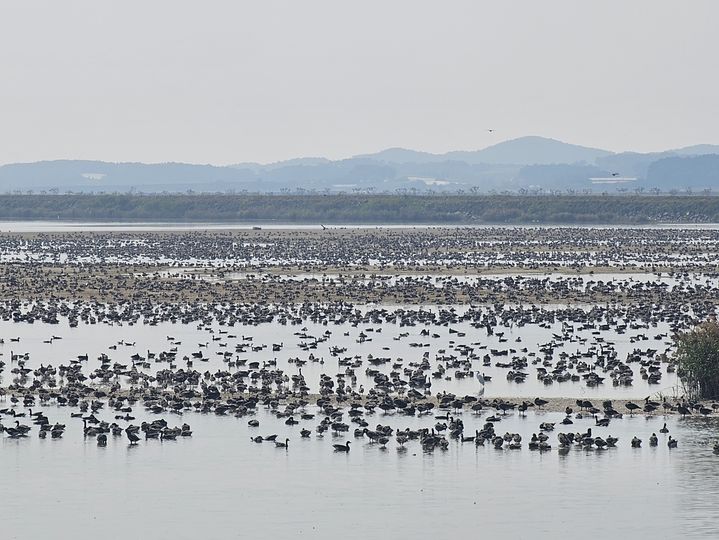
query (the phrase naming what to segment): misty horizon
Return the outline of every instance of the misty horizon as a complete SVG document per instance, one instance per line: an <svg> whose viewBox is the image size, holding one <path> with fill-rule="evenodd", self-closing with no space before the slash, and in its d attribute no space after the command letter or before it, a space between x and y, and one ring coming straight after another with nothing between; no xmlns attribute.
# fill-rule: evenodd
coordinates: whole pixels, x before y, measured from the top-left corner
<svg viewBox="0 0 719 540"><path fill-rule="evenodd" d="M31 3L8 3L0 9L0 40L4 83L0 93L3 127L0 131L0 164L67 158L116 161L212 163L222 165L246 162L272 163L305 155L338 159L397 146L434 153L485 148L499 141L534 133L606 150L646 152L719 142L719 77L703 57L719 48L714 22L719 18L719 3L701 0L680 6L668 1L578 3L565 1L492 3L463 0L446 4L404 0L343 5L331 1L246 3L218 0L207 5L181 0L146 3L78 0L70 5L43 0Z"/></svg>
<svg viewBox="0 0 719 540"><path fill-rule="evenodd" d="M73 156L69 156L46 159L41 158L32 161L0 163L0 167L6 165L69 161L77 161L100 162L116 164L141 164L152 165L175 164L186 164L207 165L217 167L235 167L244 165L265 167L296 162L300 164L311 164L316 159L318 163L325 162L334 162L362 158L369 158L373 159L386 153L399 152L405 152L455 160L460 159L454 155L459 155L477 153L509 143L534 140L549 141L590 150L594 150L613 155L632 154L646 155L678 152L683 150L706 147L708 154L719 153L719 145L703 142L679 147L663 148L654 151L642 152L630 147L619 151L585 145L574 142L541 135L526 135L515 138L498 140L484 147L470 148L454 148L442 152L413 148L401 145L395 145L381 148L368 152L357 152L335 158L319 153L312 155L296 155L275 161L248 160L244 161L230 161L226 163L199 163L180 160L166 161L143 161L135 159L124 160L89 158L80 158Z"/></svg>

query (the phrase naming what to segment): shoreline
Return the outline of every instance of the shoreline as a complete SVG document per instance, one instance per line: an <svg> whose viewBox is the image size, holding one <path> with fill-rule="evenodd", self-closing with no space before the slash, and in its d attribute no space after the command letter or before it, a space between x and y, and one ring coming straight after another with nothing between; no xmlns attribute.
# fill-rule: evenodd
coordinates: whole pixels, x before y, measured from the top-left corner
<svg viewBox="0 0 719 540"><path fill-rule="evenodd" d="M649 417L679 415L677 411L661 406L651 413L646 413L641 409L644 405L644 398L620 399L609 397L537 397L547 402L541 408L533 404L534 398L510 396L481 396L474 394L467 395L475 397L477 401L467 402L461 411L456 411L451 407L439 407L440 400L438 395L429 395L422 399L412 399L401 396L389 396L393 399L405 399L410 405L433 404L435 408L424 414L428 415L442 411L450 414L475 413L470 407L479 401L483 404L482 410L477 414L488 415L496 413L502 415L501 411L493 406L502 403L514 404L516 408L508 409L509 414L517 411L516 407L525 402L529 405L526 412L565 413L568 407L572 409L572 414L582 413L591 417L592 413L581 409L588 407L594 407L601 410L596 416L603 416L602 405L604 401L611 401L613 408L624 416L630 416L630 411L625 407L629 402L640 406L631 416L644 416ZM302 401L308 402L309 406L316 406L317 400L324 398L337 408L347 408L352 404L359 404L363 406L371 402L375 405L381 401L376 397L371 399L367 396L353 396L339 403L336 395L324 396L317 394L293 394L262 396L270 398L277 403L277 408ZM125 388L117 392L109 393L100 399L107 399L115 397L133 397L139 401L146 395L159 398L173 393L154 388L152 392L144 393L138 389ZM0 390L0 403L8 400L13 396L19 398L28 395L38 396L42 392L28 389L22 391L10 390L3 386ZM700 416L719 417L719 402L711 400L703 400L696 403L715 405L709 415L702 415L696 410L691 416ZM654 398L650 396L650 400L661 403L665 402L673 408L684 401L678 398ZM247 398L258 395L248 392L221 395L220 401L235 398ZM378 414L402 415L398 412L383 412L377 407ZM581 401L591 403L581 408L577 402ZM192 402L203 401L204 397L192 398ZM467 396L457 395L460 400ZM102 389L90 388L93 392Z"/></svg>

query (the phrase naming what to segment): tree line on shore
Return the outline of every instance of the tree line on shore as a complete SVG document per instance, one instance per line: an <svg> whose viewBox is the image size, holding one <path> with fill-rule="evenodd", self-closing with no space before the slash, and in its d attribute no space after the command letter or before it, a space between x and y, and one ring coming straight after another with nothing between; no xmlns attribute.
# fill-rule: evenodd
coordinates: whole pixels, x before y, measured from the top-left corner
<svg viewBox="0 0 719 540"><path fill-rule="evenodd" d="M153 195L131 194L69 194L47 195L8 194L0 196L0 220L173 221L264 222L293 223L481 224L637 224L660 223L702 223L719 222L719 197L705 196L638 196L563 195L539 196L463 194L459 195L355 194L351 195L229 194L163 194Z"/></svg>

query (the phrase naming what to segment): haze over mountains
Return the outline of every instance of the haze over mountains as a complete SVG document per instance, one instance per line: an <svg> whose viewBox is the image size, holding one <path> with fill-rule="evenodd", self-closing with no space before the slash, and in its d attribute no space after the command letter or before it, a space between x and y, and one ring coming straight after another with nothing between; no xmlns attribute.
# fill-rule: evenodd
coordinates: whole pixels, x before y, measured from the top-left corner
<svg viewBox="0 0 719 540"><path fill-rule="evenodd" d="M333 192L371 191L376 192L472 191L483 192L542 192L557 191L609 193L657 190L664 192L675 190L719 190L719 145L700 145L654 153L615 153L600 149L584 147L542 137L531 136L507 141L476 151L456 151L438 154L395 148L335 161L319 158L300 158L271 164L243 163L231 166L220 166L173 163L152 164L70 160L48 161L0 166L0 190L7 192L19 191L86 192L222 192L226 191L279 192L310 190Z"/></svg>

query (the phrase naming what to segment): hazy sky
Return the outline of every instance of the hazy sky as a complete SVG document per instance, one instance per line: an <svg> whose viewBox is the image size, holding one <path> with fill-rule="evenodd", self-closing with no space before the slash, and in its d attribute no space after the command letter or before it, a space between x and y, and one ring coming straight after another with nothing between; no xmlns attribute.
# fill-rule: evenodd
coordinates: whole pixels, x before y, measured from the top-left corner
<svg viewBox="0 0 719 540"><path fill-rule="evenodd" d="M646 151L700 143L719 143L719 1L715 0L523 0L376 0L221 0L0 1L0 163L66 158L159 162L176 161L223 164L250 161L266 162L300 156L342 157L397 146L435 152L481 148L505 139L532 134L615 150L632 149Z"/></svg>

